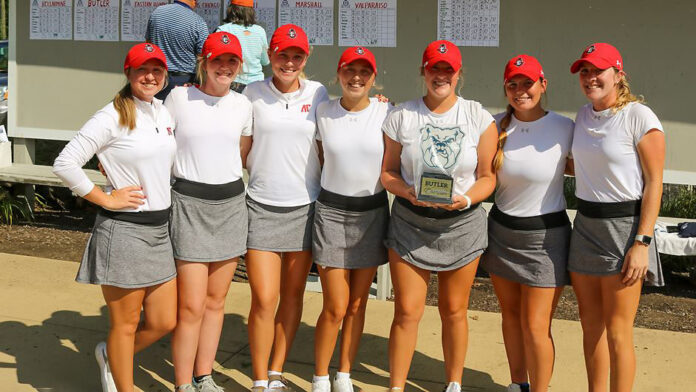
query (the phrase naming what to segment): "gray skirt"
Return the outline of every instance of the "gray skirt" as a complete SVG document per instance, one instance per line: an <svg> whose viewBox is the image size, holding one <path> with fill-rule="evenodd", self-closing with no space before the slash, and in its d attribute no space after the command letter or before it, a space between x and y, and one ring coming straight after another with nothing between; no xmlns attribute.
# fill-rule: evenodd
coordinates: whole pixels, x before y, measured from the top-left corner
<svg viewBox="0 0 696 392"><path fill-rule="evenodd" d="M449 218L431 218L420 216L396 201L392 205L391 216L385 245L396 252L405 261L419 268L431 271L446 271L461 268L478 258L487 246L487 225L486 212L480 205L462 215Z"/></svg>
<svg viewBox="0 0 696 392"><path fill-rule="evenodd" d="M575 219L571 238L568 262L568 270L573 272L590 275L607 276L621 273L625 255L634 243L634 238L638 230L639 216L612 218L593 218L587 217L578 212ZM649 247L649 265L646 282L647 285L664 286L664 278L661 265L654 240Z"/></svg>
<svg viewBox="0 0 696 392"><path fill-rule="evenodd" d="M331 207L317 201L315 207L312 241L313 258L316 264L325 267L353 269L376 267L387 262L387 253L384 243L389 217L388 205L367 211L349 211Z"/></svg>
<svg viewBox="0 0 696 392"><path fill-rule="evenodd" d="M511 229L489 217L488 222L488 247L481 259L481 266L489 273L522 284L535 287L560 287L569 283L567 268L567 263L571 229L570 225L538 230L517 230Z"/></svg>
<svg viewBox="0 0 696 392"><path fill-rule="evenodd" d="M172 190L172 205L170 223L170 232L175 259L196 262L213 262L231 259L246 253L248 216L244 193L233 197L221 200L208 200L181 194Z"/></svg>
<svg viewBox="0 0 696 392"><path fill-rule="evenodd" d="M151 226L127 222L106 217L98 213L77 274L76 281L82 283L114 286L122 288L139 288L148 287L163 283L175 278L176 274L173 252L168 230L168 224L156 226Z"/></svg>
<svg viewBox="0 0 696 392"><path fill-rule="evenodd" d="M312 227L314 212L314 203L295 207L280 207L263 204L246 197L248 212L248 227L247 248L264 251L283 252L303 251L312 249Z"/></svg>

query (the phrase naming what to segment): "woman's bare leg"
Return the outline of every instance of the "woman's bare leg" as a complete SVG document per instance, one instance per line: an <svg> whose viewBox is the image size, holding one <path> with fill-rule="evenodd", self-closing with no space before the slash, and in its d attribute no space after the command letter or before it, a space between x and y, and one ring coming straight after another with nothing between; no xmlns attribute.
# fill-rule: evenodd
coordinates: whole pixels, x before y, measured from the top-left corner
<svg viewBox="0 0 696 392"><path fill-rule="evenodd" d="M249 249L245 258L251 293L251 307L248 322L249 343L251 352L253 380L268 380L268 364L274 340L274 321L280 289L281 263L281 253Z"/></svg>
<svg viewBox="0 0 696 392"><path fill-rule="evenodd" d="M399 388L404 389L417 341L418 327L424 311L430 272L411 265L405 261L393 250L389 249L390 270L394 288L394 319L392 323L389 340L389 354L390 388Z"/></svg>
<svg viewBox="0 0 696 392"><path fill-rule="evenodd" d="M289 353L301 320L306 282L312 263L311 251L300 251L298 252L287 252L283 254L283 260L281 264L280 299L275 319L275 339L273 343L273 350L269 369L275 371L282 372L285 361Z"/></svg>
<svg viewBox="0 0 696 392"><path fill-rule="evenodd" d="M525 358L525 350L522 326L521 325L521 286L520 284L493 274L490 274L493 285L501 308L502 324L502 330L510 373L511 381L518 384L528 382L527 366Z"/></svg>

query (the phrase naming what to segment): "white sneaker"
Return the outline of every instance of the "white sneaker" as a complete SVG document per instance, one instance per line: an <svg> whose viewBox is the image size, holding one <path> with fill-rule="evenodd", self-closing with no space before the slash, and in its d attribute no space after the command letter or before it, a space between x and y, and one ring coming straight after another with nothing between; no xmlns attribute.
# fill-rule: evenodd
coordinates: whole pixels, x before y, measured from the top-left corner
<svg viewBox="0 0 696 392"><path fill-rule="evenodd" d="M513 383L511 383L507 388L506 392L522 392L520 385Z"/></svg>
<svg viewBox="0 0 696 392"><path fill-rule="evenodd" d="M289 392L294 390L290 386L288 381L281 375L269 375L269 384L267 389L266 387L266 392Z"/></svg>
<svg viewBox="0 0 696 392"><path fill-rule="evenodd" d="M333 385L333 392L354 392L352 381L350 378L334 378Z"/></svg>
<svg viewBox="0 0 696 392"><path fill-rule="evenodd" d="M444 392L461 392L461 385L458 383L454 382L450 382L447 386L443 391Z"/></svg>
<svg viewBox="0 0 696 392"><path fill-rule="evenodd" d="M107 347L105 342L99 342L95 348L95 356L99 366L100 370L100 376L102 387L102 392L117 392L116 386L112 376L108 362Z"/></svg>
<svg viewBox="0 0 696 392"><path fill-rule="evenodd" d="M224 389L216 384L211 375L205 377L199 382L194 382L197 392L224 392Z"/></svg>
<svg viewBox="0 0 696 392"><path fill-rule="evenodd" d="M190 384L184 384L177 387L176 386L175 392L198 392L198 390L193 385L189 383Z"/></svg>
<svg viewBox="0 0 696 392"><path fill-rule="evenodd" d="M312 387L311 391L314 392L331 392L331 384L330 380L326 379L328 380L321 380L313 381L312 383Z"/></svg>

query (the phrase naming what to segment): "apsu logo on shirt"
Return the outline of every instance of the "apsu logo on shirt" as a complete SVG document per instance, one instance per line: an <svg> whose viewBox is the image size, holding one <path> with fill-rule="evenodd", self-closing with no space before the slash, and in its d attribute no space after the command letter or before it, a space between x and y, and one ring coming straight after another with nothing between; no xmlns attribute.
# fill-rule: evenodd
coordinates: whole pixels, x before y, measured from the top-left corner
<svg viewBox="0 0 696 392"><path fill-rule="evenodd" d="M170 127L165 128L167 129L167 132L169 136L172 136L173 134L172 128Z"/></svg>
<svg viewBox="0 0 696 392"><path fill-rule="evenodd" d="M301 112L306 113L308 113L309 112L312 105L310 104L303 104L301 108Z"/></svg>

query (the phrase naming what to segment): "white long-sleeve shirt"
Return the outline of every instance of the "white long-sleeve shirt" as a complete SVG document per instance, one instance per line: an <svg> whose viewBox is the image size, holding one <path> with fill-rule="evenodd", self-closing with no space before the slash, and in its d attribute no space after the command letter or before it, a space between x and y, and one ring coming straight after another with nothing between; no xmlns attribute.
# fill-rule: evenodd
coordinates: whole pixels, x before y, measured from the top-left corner
<svg viewBox="0 0 696 392"><path fill-rule="evenodd" d="M95 185L82 170L83 166L96 154L106 173L110 186L116 189L132 186L141 186L145 195L144 204L136 209L125 209L121 211L155 211L169 208L171 203L170 188L170 179L176 151L176 144L174 136L174 123L167 109L155 98L151 104L134 98L136 106L136 127L132 130L118 124L119 116L112 103L99 110L81 129L78 133L66 146L54 162L53 171L71 190L80 196L84 196L92 191Z"/></svg>

